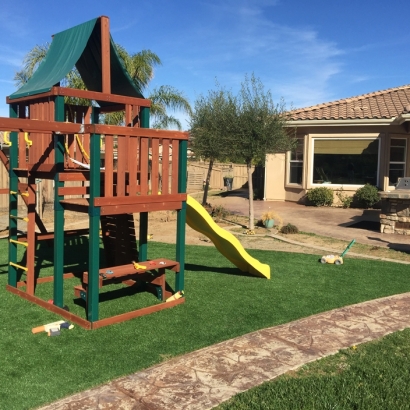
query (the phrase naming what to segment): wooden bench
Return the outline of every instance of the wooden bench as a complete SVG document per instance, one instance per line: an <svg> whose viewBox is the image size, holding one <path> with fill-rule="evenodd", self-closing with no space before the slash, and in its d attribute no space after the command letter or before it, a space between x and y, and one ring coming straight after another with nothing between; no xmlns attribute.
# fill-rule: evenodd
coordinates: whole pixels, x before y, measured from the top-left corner
<svg viewBox="0 0 410 410"><path fill-rule="evenodd" d="M128 264L99 270L99 288L111 284L122 283L131 286L137 283L146 283L156 294L158 298L163 301L173 294L166 289L165 270L167 269L175 272L179 272L180 267L179 263L168 259L161 258L148 261L140 262L133 264ZM82 285L74 286L74 293L76 297L80 297L87 302L87 290L89 282L89 276L88 272L83 272Z"/></svg>

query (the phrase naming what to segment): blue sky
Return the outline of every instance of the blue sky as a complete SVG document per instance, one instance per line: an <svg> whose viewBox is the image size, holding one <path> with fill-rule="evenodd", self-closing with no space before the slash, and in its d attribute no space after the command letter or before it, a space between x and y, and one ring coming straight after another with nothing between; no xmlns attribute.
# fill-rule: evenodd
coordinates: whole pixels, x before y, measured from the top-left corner
<svg viewBox="0 0 410 410"><path fill-rule="evenodd" d="M9 116L5 98L16 90L13 79L15 72L19 70L25 54L37 44L44 44L51 41L51 35L101 15L109 16L113 40L132 52L149 49L159 55L164 65L157 68L150 88L162 85L171 85L183 92L192 104L198 96L215 87L215 80L236 92L246 73L254 73L272 93L276 101L283 97L288 107L303 107L403 85L410 83L409 54L410 32L407 27L410 4L404 1L358 0L337 1L305 0L161 0L145 1L129 0L111 1L71 0L68 4L53 0L14 0L3 3L0 13L0 25L2 29L0 40L0 116ZM183 124L187 128L186 117L177 113ZM149 89L143 95L149 96Z"/></svg>

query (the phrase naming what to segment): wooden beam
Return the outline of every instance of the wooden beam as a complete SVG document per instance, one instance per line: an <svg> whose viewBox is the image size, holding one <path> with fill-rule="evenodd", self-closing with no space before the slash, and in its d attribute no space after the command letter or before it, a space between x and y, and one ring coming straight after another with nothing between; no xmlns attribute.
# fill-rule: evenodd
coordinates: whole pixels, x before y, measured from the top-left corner
<svg viewBox="0 0 410 410"><path fill-rule="evenodd" d="M6 98L6 102L9 104L47 98L61 95L62 96L77 97L92 100L108 102L115 104L130 104L143 107L151 107L151 100L142 98L132 97L113 94L108 94L100 92L67 88L63 87L53 87L51 91L31 96L14 99Z"/></svg>
<svg viewBox="0 0 410 410"><path fill-rule="evenodd" d="M132 213L147 212L156 211L177 210L182 209L182 202L162 202L160 203L148 203L140 204L124 205L102 206L101 209L101 215L114 215L126 213ZM66 207L66 209L71 209L73 208ZM87 210L83 211L87 213Z"/></svg>
<svg viewBox="0 0 410 410"><path fill-rule="evenodd" d="M182 140L188 140L189 132L166 130L132 127L126 127L98 124L89 124L71 123L50 121L34 120L18 118L10 118L0 117L0 130L6 131L50 133L63 134L104 134L117 135L120 137L128 136L135 137L147 137L163 139ZM35 145L35 136L32 141Z"/></svg>
<svg viewBox="0 0 410 410"><path fill-rule="evenodd" d="M102 89L101 87L103 93L111 94L111 81L110 58L110 37L109 22L109 18L105 16L100 17L101 29L101 55L102 77Z"/></svg>
<svg viewBox="0 0 410 410"><path fill-rule="evenodd" d="M50 311L57 314L70 321L78 325L87 330L91 329L91 323L88 321L72 313L67 311L64 309L49 303L48 302L33 295L29 295L29 294L19 289L13 287L9 285L6 285L6 289L11 292Z"/></svg>
<svg viewBox="0 0 410 410"><path fill-rule="evenodd" d="M186 201L187 195L183 193L179 194L169 195L157 195L135 196L107 197L101 197L95 198L94 202L94 206L109 206L122 205L143 204L169 202L173 202Z"/></svg>
<svg viewBox="0 0 410 410"><path fill-rule="evenodd" d="M108 318L96 321L91 324L91 328L94 330L111 324L118 323L149 314L160 311L164 309L170 308L185 302L185 298L183 297L169 302L165 302L155 305L137 310L127 313L122 314Z"/></svg>

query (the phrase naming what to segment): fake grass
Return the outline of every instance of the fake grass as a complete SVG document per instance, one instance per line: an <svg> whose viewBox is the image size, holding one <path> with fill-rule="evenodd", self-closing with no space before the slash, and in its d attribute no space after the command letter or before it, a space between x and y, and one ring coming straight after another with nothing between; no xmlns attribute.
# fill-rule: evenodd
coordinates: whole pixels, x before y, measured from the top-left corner
<svg viewBox="0 0 410 410"><path fill-rule="evenodd" d="M342 350L337 354L305 365L296 371L290 372L275 379L238 395L217 407L218 410L234 409L238 410L303 409L355 409L372 410L376 409L393 410L410 409L408 387L410 383L410 328L387 336L383 339Z"/></svg>
<svg viewBox="0 0 410 410"><path fill-rule="evenodd" d="M59 337L47 337L44 333L32 335L31 328L58 320L57 316L4 290L7 280L7 241L3 239L0 243L0 346L1 350L0 365L2 380L0 387L0 409L29 409L159 363L164 359L179 355L262 328L273 326L334 308L394 294L410 291L410 276L406 265L346 258L344 266L318 264L318 256L268 251L249 251L254 257L271 266L272 280L268 280L244 275L212 247L186 246L185 291L186 303L179 306L126 322L88 332L76 326L72 331L65 330ZM100 305L104 315L135 308L143 294L135 294L123 298L104 300ZM163 257L174 259L176 246L150 242L148 253L149 258ZM88 251L72 244L66 248L66 258L71 266L77 262L84 268L83 260ZM65 283L65 301L79 313L82 306L74 307L72 283ZM51 267L54 261L47 251L38 261ZM44 292L43 298L48 297L42 287L50 284L38 285L38 293ZM172 272L168 277L170 284L174 285ZM155 298L150 295L149 303L156 303Z"/></svg>

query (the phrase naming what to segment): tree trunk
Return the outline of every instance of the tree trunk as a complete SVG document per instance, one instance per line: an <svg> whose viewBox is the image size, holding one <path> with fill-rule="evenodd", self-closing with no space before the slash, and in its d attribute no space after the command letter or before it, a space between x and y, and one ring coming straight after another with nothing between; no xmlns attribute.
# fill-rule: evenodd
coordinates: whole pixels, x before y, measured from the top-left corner
<svg viewBox="0 0 410 410"><path fill-rule="evenodd" d="M214 160L212 159L210 159L206 181L204 188L203 200L202 201L202 206L205 206L207 202L207 198L209 186L213 165Z"/></svg>
<svg viewBox="0 0 410 410"><path fill-rule="evenodd" d="M254 216L253 197L253 191L252 170L252 165L251 163L247 163L248 184L249 200L249 230L254 230Z"/></svg>

